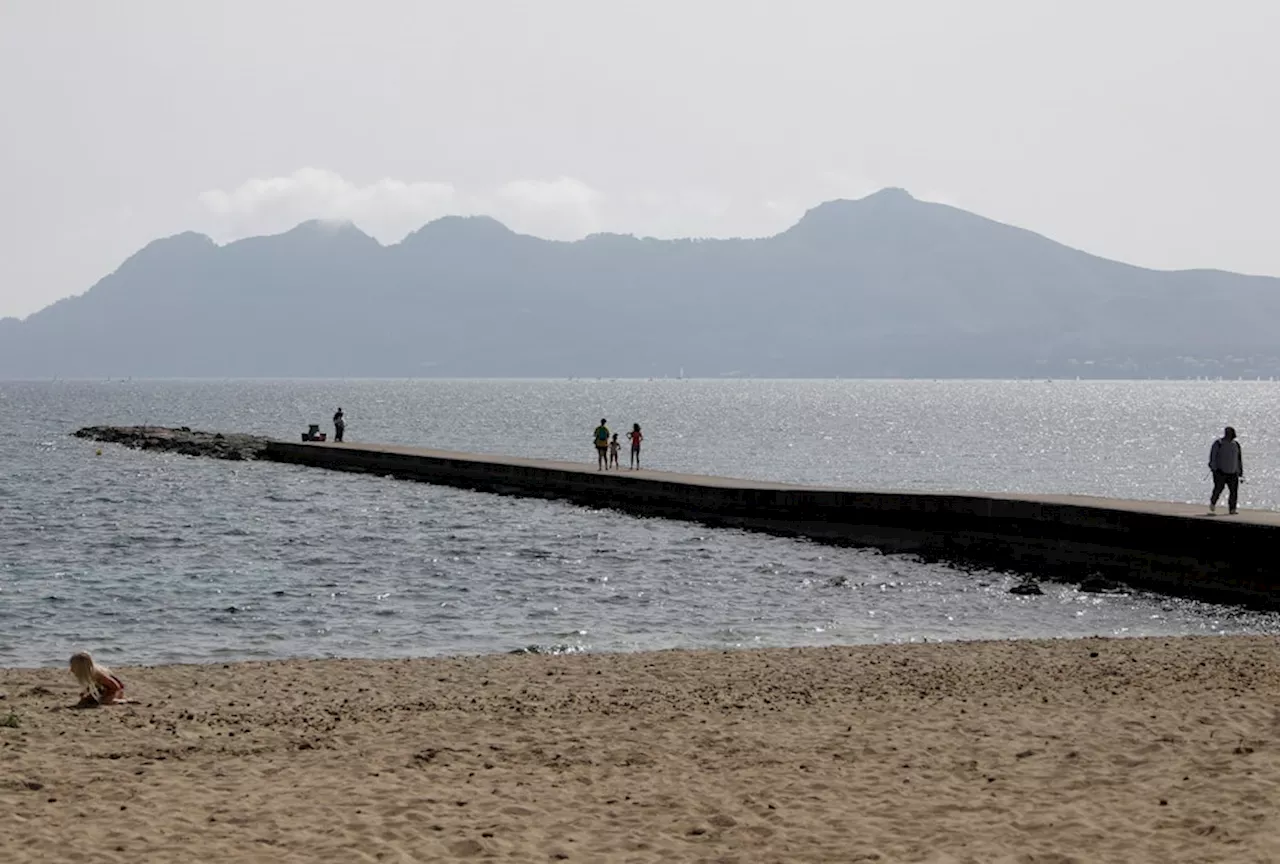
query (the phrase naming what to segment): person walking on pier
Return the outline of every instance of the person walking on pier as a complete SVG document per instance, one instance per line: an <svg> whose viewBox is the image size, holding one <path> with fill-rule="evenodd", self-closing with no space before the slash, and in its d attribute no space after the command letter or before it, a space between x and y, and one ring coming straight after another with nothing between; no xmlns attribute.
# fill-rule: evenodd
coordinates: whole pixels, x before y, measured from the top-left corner
<svg viewBox="0 0 1280 864"><path fill-rule="evenodd" d="M1213 478L1213 488L1210 501L1210 513L1216 512L1216 505L1225 486L1229 493L1228 500L1229 514L1233 515L1237 514L1238 488L1244 476L1242 451L1234 428L1229 426L1224 429L1223 437L1214 441L1209 454L1209 465Z"/></svg>
<svg viewBox="0 0 1280 864"><path fill-rule="evenodd" d="M345 416L342 408L338 407L337 411L333 417L333 422L335 431L334 442L342 442L345 429Z"/></svg>
<svg viewBox="0 0 1280 864"><path fill-rule="evenodd" d="M608 458L609 444L611 433L607 426L607 420L602 418L599 425L594 432L593 438L598 457L598 470L608 470Z"/></svg>

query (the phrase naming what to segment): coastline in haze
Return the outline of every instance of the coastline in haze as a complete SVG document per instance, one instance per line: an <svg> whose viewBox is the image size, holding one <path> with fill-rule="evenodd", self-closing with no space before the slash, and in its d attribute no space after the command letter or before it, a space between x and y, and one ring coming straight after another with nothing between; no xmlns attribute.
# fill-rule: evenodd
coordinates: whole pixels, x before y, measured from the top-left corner
<svg viewBox="0 0 1280 864"><path fill-rule="evenodd" d="M386 247L348 223L305 222L288 233L218 245L202 234L186 233L151 243L81 296L61 300L24 320L0 319L0 378L99 377L452 377L677 376L783 378L828 377L1057 377L1120 378L1269 377L1280 373L1273 322L1280 319L1280 279L1202 270L1164 272L1109 261L949 206L918 201L901 189L887 189L857 201L830 201L811 210L790 230L761 239L663 240L600 233L575 242L556 242L514 233L490 217L445 217ZM1228 326L1205 326L1235 308Z"/></svg>

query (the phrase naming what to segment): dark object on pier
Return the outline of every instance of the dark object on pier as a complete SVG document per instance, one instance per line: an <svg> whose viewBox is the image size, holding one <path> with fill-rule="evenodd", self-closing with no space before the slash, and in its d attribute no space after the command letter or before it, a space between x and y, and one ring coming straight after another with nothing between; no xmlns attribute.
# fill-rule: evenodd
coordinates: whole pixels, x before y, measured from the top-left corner
<svg viewBox="0 0 1280 864"><path fill-rule="evenodd" d="M323 442L327 440L327 433L320 432L320 424L309 424L308 432L302 433L301 440L304 442Z"/></svg>

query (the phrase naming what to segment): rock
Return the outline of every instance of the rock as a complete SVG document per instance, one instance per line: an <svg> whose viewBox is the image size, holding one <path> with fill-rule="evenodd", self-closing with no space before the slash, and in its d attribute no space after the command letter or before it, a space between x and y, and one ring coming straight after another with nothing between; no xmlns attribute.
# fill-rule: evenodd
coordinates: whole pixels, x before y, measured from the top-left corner
<svg viewBox="0 0 1280 864"><path fill-rule="evenodd" d="M1035 582L1027 581L1011 587L1008 593L1019 595L1042 595L1043 591Z"/></svg>
<svg viewBox="0 0 1280 864"><path fill-rule="evenodd" d="M1114 592L1123 590L1125 586L1120 583L1098 576L1091 576L1082 581L1079 586L1080 591L1088 593L1101 593Z"/></svg>
<svg viewBox="0 0 1280 864"><path fill-rule="evenodd" d="M127 427L94 426L82 428L73 433L75 437L107 443L121 444L132 449L153 450L235 461L256 459L266 449L271 439L255 435L212 433L191 430L187 427L175 428L141 426Z"/></svg>

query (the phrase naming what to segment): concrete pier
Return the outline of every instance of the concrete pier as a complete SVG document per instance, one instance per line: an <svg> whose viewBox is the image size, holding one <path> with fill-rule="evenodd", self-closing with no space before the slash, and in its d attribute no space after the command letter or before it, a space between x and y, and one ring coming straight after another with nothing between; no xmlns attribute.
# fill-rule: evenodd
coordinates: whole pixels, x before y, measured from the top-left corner
<svg viewBox="0 0 1280 864"><path fill-rule="evenodd" d="M1208 515L1206 506L1072 496L1042 496L984 493L872 492L652 471L597 471L594 463L568 463L443 451L391 445L283 442L254 436L218 435L152 427L89 427L76 436L134 447L229 459L254 458L343 471L362 472L503 494L559 499L641 515L677 519L919 555L962 564L1019 571L1071 582L1099 577L1160 592L1280 610L1280 512L1242 510L1238 516Z"/></svg>
<svg viewBox="0 0 1280 864"><path fill-rule="evenodd" d="M594 465L491 456L386 445L272 442L259 458L337 470L357 471L503 494L561 499L640 515L679 519L919 555L964 564L1008 569L1077 582L1095 576L1167 593L1265 608L1280 608L1280 571L1275 562L1280 545L1280 512L1242 511L1238 516L1208 516L1206 506L1071 496L1038 496L966 493L871 492L653 471L598 471Z"/></svg>

